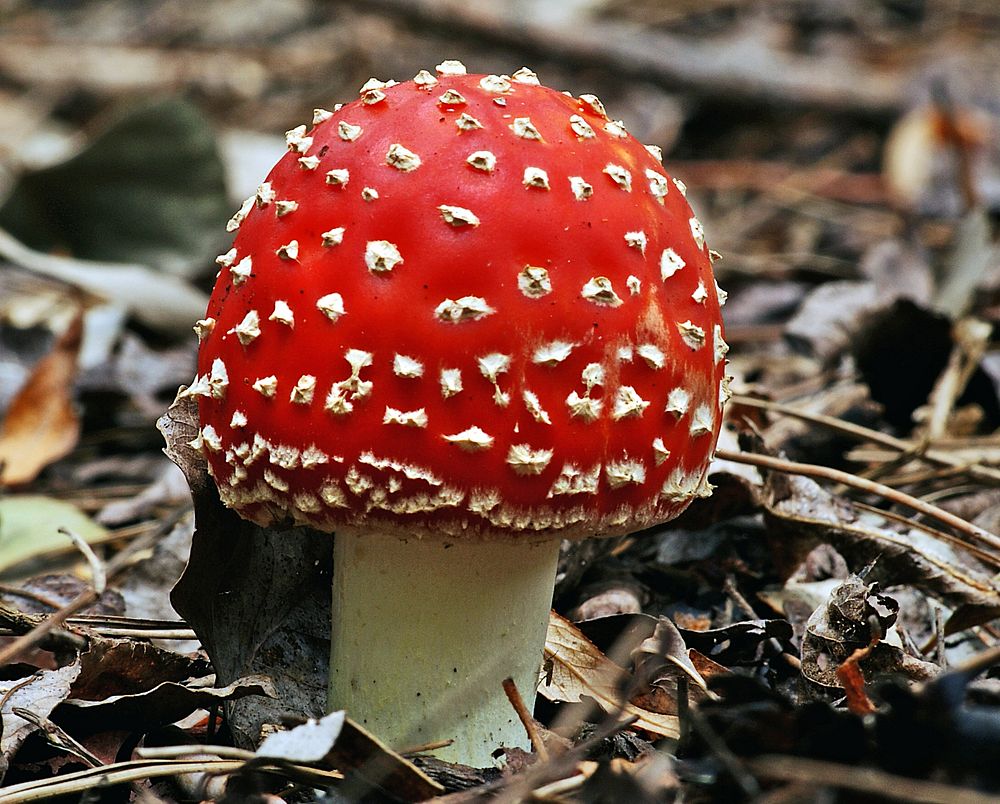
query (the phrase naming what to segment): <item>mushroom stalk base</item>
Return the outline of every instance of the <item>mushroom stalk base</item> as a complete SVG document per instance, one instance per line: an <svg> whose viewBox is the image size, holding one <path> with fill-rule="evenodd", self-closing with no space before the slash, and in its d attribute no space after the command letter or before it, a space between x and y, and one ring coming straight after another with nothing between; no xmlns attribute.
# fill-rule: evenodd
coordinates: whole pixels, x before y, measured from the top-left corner
<svg viewBox="0 0 1000 804"><path fill-rule="evenodd" d="M408 539L377 533L358 535L338 533L335 539L332 640L329 697L330 710L340 709L396 750L450 738L454 743L433 753L441 759L483 768L493 766L492 752L501 745L531 749L526 734L502 688L502 680L512 676L529 710L533 706L544 645L559 550L559 540L535 543L525 541L463 543Z"/></svg>

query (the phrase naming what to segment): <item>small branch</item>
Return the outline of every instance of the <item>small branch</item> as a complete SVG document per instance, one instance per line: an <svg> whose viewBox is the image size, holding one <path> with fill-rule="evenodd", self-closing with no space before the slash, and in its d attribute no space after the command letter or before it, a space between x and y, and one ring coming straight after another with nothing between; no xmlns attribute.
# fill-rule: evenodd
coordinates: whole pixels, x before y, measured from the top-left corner
<svg viewBox="0 0 1000 804"><path fill-rule="evenodd" d="M868 493L876 495L905 506L951 527L975 541L986 545L1000 551L1000 540L997 536L942 509L910 495L880 483L864 479L850 473L828 467L795 462L753 453L719 450L715 453L717 458L787 473L832 481Z"/></svg>
<svg viewBox="0 0 1000 804"><path fill-rule="evenodd" d="M549 758L549 753L542 739L532 715L528 710L513 678L508 677L503 680L502 685L505 693L527 734L534 750L542 762L547 762Z"/></svg>
<svg viewBox="0 0 1000 804"><path fill-rule="evenodd" d="M917 444L859 425L834 417L802 410L786 404L758 399L743 395L733 395L732 404L747 407L771 411L796 418L808 422L821 425L863 441L868 441L898 451L940 466L959 468L978 480L1000 486L1000 470L974 463L969 463L946 452L933 448L921 449Z"/></svg>
<svg viewBox="0 0 1000 804"><path fill-rule="evenodd" d="M76 548L84 557L90 567L92 588L97 597L101 596L106 589L107 581L107 575L103 562L99 559L90 546L80 535L65 527L59 527L58 532L68 537Z"/></svg>

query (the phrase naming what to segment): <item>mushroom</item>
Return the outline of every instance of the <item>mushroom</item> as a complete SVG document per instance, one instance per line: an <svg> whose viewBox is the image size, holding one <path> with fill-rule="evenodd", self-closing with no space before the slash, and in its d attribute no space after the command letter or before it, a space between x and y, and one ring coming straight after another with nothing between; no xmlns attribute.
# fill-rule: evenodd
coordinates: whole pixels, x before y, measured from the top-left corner
<svg viewBox="0 0 1000 804"><path fill-rule="evenodd" d="M545 89L526 68L510 76L470 75L455 61L403 84L368 81L357 100L287 132L288 152L229 223L236 240L225 255L205 320L198 322L199 374L188 392L199 396L201 447L224 503L262 526L297 524L336 534L329 705L342 708L396 748L453 738L442 758L485 767L498 746L528 746L500 683L511 675L530 706L537 684L561 540L625 534L671 519L710 488L706 476L727 394L720 299L701 225L653 147L647 149L607 116L599 99Z"/></svg>

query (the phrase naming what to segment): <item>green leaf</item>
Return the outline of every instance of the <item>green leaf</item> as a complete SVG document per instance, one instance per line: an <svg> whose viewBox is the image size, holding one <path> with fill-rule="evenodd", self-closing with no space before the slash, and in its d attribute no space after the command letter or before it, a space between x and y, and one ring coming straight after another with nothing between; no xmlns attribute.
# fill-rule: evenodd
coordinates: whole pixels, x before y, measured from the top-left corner
<svg viewBox="0 0 1000 804"><path fill-rule="evenodd" d="M107 538L109 531L96 523L71 504L67 502L39 495L13 495L0 498L0 574L28 560L40 558L55 552L65 552L72 544L66 535L59 533L59 528L65 528L79 535L90 544Z"/></svg>
<svg viewBox="0 0 1000 804"><path fill-rule="evenodd" d="M0 226L37 251L66 250L78 258L104 261L142 263L175 274L190 276L216 251L229 211L223 166L211 127L196 108L180 99L163 99L130 109L79 153L64 163L23 175L0 210Z"/></svg>

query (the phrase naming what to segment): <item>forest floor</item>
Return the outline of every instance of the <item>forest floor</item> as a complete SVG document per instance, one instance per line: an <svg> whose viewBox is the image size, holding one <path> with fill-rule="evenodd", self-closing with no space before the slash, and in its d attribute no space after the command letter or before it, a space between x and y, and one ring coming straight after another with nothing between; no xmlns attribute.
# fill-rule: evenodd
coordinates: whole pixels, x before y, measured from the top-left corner
<svg viewBox="0 0 1000 804"><path fill-rule="evenodd" d="M1000 314L1000 10L992 0L575 0L571 2L236 0L209 3L6 0L0 6L0 800L240 801L389 800L987 802L1000 793L1000 347L993 332ZM167 457L157 421L196 371L192 323L203 316L230 214L286 149L282 132L316 108L351 99L371 75L402 80L449 57L474 72L508 74L527 63L549 87L595 93L641 142L659 144L717 251L734 393L710 478L717 490L671 523L630 537L564 544L549 634L547 673L531 729L538 751L509 751L502 769L474 769L387 751L351 722L321 720L306 752L257 744L323 713L330 563L328 544L305 540L284 566L267 534L232 526L258 557L230 555L225 573L205 558L214 514L198 509L202 559L188 561L195 527L189 481ZM295 587L260 580L261 561L291 573L319 568ZM228 582L236 563L249 573L242 584ZM175 437L180 417L159 425Z"/></svg>

